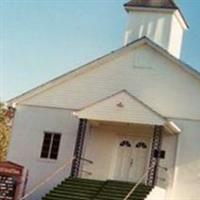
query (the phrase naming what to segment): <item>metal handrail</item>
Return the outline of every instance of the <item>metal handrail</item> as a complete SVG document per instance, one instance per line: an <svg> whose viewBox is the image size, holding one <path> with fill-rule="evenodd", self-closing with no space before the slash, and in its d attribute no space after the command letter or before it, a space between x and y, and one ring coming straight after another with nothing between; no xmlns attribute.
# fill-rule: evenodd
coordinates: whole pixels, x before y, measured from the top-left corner
<svg viewBox="0 0 200 200"><path fill-rule="evenodd" d="M85 173L90 176L92 175L92 172L87 171L85 170L81 170L81 172Z"/></svg>
<svg viewBox="0 0 200 200"><path fill-rule="evenodd" d="M91 160L87 159L83 157L78 158L82 161L86 162L92 165L94 162ZM84 173L90 176L92 175L92 172L82 169L81 168L80 172Z"/></svg>
<svg viewBox="0 0 200 200"><path fill-rule="evenodd" d="M23 196L20 200L24 200L30 196L40 188L46 183L50 180L61 171L68 165L72 163L75 158L76 158L78 157L74 157L69 161L67 161L59 168L49 176L47 177L42 181L31 189L28 193ZM93 161L81 157L80 159L87 162L91 164L93 164ZM90 174L92 173L88 172L86 173Z"/></svg>
<svg viewBox="0 0 200 200"><path fill-rule="evenodd" d="M154 168L156 165L153 166L148 168L145 172L140 178L136 184L134 186L129 192L123 200L128 200L129 197L134 193L137 188L148 174L150 170ZM158 165L158 167L166 171L167 171L169 170L165 167Z"/></svg>
<svg viewBox="0 0 200 200"><path fill-rule="evenodd" d="M157 166L165 171L168 171L168 168L166 167L164 167L160 165Z"/></svg>
<svg viewBox="0 0 200 200"><path fill-rule="evenodd" d="M164 182L168 181L167 180L167 176L166 178L158 176L157 178L161 181ZM168 168L166 167L164 167L160 165L158 165L159 168L166 172L168 172Z"/></svg>
<svg viewBox="0 0 200 200"><path fill-rule="evenodd" d="M89 163L89 164L93 164L94 162L91 160L87 159L83 157L79 158L83 161L85 161Z"/></svg>
<svg viewBox="0 0 200 200"><path fill-rule="evenodd" d="M27 193L19 200L24 200L29 197L40 188L46 183L54 177L60 172L67 166L72 163L75 158L74 157L69 161L67 161L59 168L53 173L49 176L45 178L45 179L35 186Z"/></svg>
<svg viewBox="0 0 200 200"><path fill-rule="evenodd" d="M133 193L141 183L148 174L150 170L154 168L155 166L156 165L149 167L145 172L139 179L138 181L129 192L123 200L128 200L128 199Z"/></svg>

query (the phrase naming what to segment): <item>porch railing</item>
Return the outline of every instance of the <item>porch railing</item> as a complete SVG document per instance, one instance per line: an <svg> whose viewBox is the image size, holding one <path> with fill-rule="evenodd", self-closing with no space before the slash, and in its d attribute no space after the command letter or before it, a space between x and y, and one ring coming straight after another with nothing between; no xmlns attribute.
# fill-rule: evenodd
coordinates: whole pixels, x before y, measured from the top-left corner
<svg viewBox="0 0 200 200"><path fill-rule="evenodd" d="M72 159L67 161L60 167L55 171L43 180L35 186L20 199L21 200L25 200L32 195L37 191L44 185L54 178L57 175L68 166L70 166L75 158L74 156ZM79 158L83 161L87 162L91 164L93 164L93 161L89 160L85 158ZM91 174L91 173L88 172L88 174L92 175Z"/></svg>
<svg viewBox="0 0 200 200"><path fill-rule="evenodd" d="M64 169L68 166L72 164L72 163L75 158L73 157L72 159L65 162L64 164L51 174L42 181L35 186L27 193L19 200L24 200L31 196L32 195L37 191L44 185L57 175Z"/></svg>
<svg viewBox="0 0 200 200"><path fill-rule="evenodd" d="M167 184L167 180L168 182L170 178L166 176L165 177L161 177L159 176L156 178L163 182L166 182ZM168 168L164 167L159 165L158 168L159 168L165 172L169 171L168 170ZM166 173L166 175L167 175L167 174Z"/></svg>
<svg viewBox="0 0 200 200"><path fill-rule="evenodd" d="M90 163L88 164L92 164L95 163L91 160L81 157L80 159L83 161Z"/></svg>
<svg viewBox="0 0 200 200"><path fill-rule="evenodd" d="M66 161L63 165L54 172L47 177L45 179L35 186L27 193L21 198L18 200L25 200L32 195L39 189L48 182L62 171L66 167L72 164L72 163L75 158L74 156L70 161ZM134 186L128 193L123 200L128 200L129 198L135 191L145 178L147 177L150 170L155 167L155 165L153 166L148 168L144 173L139 179L137 183ZM85 158L80 158L81 160L90 163L88 164L93 164L93 161L89 160ZM159 165L158 168L160 168L164 170L164 171L168 171L168 169ZM82 172L88 173L88 175L92 175L92 173L82 170Z"/></svg>
<svg viewBox="0 0 200 200"><path fill-rule="evenodd" d="M86 162L92 165L94 162L91 160L81 157L80 160L84 162ZM90 176L92 175L92 172L85 170L81 169L80 172L84 173Z"/></svg>
<svg viewBox="0 0 200 200"><path fill-rule="evenodd" d="M155 167L155 165L150 167L149 167L139 179L138 181L129 192L125 197L123 200L128 200L129 198L135 191L142 182L148 175L149 171ZM160 168L166 171L168 170L168 169L159 165L158 164L158 168Z"/></svg>

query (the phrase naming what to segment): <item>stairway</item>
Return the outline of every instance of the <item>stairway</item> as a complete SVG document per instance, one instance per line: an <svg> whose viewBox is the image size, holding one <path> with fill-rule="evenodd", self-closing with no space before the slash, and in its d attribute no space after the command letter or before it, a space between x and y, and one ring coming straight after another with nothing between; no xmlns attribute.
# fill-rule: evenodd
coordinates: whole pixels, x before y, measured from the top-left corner
<svg viewBox="0 0 200 200"><path fill-rule="evenodd" d="M44 200L122 200L131 189L134 185L133 183L117 181L110 181L112 180L105 181L93 180L77 178L69 178L65 180L51 191L46 196L41 199ZM151 190L152 188L148 186L143 185L139 185L135 192L131 196L128 200L144 200Z"/></svg>

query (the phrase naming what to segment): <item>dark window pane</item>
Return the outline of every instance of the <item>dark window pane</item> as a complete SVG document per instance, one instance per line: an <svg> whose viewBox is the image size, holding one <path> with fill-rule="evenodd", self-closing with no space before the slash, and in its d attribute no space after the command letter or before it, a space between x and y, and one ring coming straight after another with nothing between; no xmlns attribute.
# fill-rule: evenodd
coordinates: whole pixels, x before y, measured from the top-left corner
<svg viewBox="0 0 200 200"><path fill-rule="evenodd" d="M45 132L44 137L41 153L41 156L39 157L44 158L48 158L48 156L50 148L51 143L52 135L51 133L46 133Z"/></svg>
<svg viewBox="0 0 200 200"><path fill-rule="evenodd" d="M54 134L53 139L53 143L52 144L50 158L53 159L57 159L59 150L61 135L59 134Z"/></svg>
<svg viewBox="0 0 200 200"><path fill-rule="evenodd" d="M121 142L120 145L122 147L131 147L131 143L129 141L125 140Z"/></svg>
<svg viewBox="0 0 200 200"><path fill-rule="evenodd" d="M136 148L140 148L147 149L147 145L143 142L139 142L136 144Z"/></svg>

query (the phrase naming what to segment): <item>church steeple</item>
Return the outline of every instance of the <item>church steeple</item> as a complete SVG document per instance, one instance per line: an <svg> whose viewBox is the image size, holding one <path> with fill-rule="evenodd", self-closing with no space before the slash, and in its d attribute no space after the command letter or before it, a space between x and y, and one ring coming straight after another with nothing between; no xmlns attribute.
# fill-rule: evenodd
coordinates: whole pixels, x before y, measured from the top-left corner
<svg viewBox="0 0 200 200"><path fill-rule="evenodd" d="M125 36L125 45L144 36L148 37L156 43L168 51L175 56L179 58L180 57L182 42L184 31L188 29L188 25L181 11L173 0L132 0L127 3L124 6L129 15L129 20L128 25Z"/></svg>

